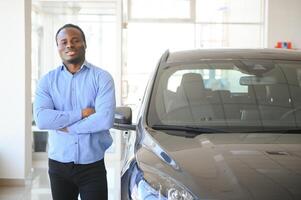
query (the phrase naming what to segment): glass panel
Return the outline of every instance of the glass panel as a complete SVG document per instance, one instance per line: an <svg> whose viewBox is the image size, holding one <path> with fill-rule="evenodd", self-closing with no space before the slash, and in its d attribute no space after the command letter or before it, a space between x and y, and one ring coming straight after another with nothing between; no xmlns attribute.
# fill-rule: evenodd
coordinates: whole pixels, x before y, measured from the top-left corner
<svg viewBox="0 0 301 200"><path fill-rule="evenodd" d="M128 43L127 62L123 70L123 81L127 86L122 86L128 90L122 90L123 94L122 104L133 106L134 112L138 110L140 100L144 92L149 75L154 69L159 60L160 56L168 49L173 50L181 50L194 48L195 41L194 40L194 24L156 23L130 23L127 30L128 32L128 37L127 39ZM134 121L137 118L133 117Z"/></svg>
<svg viewBox="0 0 301 200"><path fill-rule="evenodd" d="M165 19L170 18L185 19L189 19L190 17L190 11L191 1L189 0L130 0L130 13L131 19L147 18L152 19Z"/></svg>
<svg viewBox="0 0 301 200"><path fill-rule="evenodd" d="M300 105L301 89L299 85L298 69L301 65L296 62L283 62L267 60L247 60L225 61L216 61L211 61L201 62L198 64L190 64L189 62L160 69L156 77L156 81L151 100L148 119L150 125L178 125L182 126L189 125L203 127L213 127L227 131L231 130L240 132L253 130L258 131L267 130L283 130L292 129L300 126L301 112ZM209 71L209 80L204 78L205 69ZM221 74L221 79L216 79L217 72Z"/></svg>
<svg viewBox="0 0 301 200"><path fill-rule="evenodd" d="M214 90L228 90L233 93L243 92L246 93L248 92L248 87L244 85L237 84L237 82L239 82L240 77L244 75L244 74L239 71L233 70L222 70L218 68L222 67L225 68L225 64L220 65L216 64L216 65L210 67L214 69L202 69L197 70L193 69L189 70L179 70L174 73L168 80L167 89L175 93L180 85L183 75L189 73L195 73L200 74L203 78L203 84L205 89ZM211 74L208 77L207 73Z"/></svg>
<svg viewBox="0 0 301 200"><path fill-rule="evenodd" d="M240 48L256 48L263 47L263 33L261 25L256 25L234 24L198 24L196 30L197 34L197 38L199 47L208 48L219 48L223 47Z"/></svg>
<svg viewBox="0 0 301 200"><path fill-rule="evenodd" d="M236 22L243 23L250 22L254 23L258 23L262 22L263 18L263 0L196 0L196 18L198 22L224 22L231 23Z"/></svg>

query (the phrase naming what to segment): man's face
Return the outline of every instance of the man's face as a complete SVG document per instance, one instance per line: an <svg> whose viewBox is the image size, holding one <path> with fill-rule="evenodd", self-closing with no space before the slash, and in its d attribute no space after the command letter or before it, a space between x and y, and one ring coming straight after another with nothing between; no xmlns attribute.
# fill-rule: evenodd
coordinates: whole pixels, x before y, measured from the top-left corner
<svg viewBox="0 0 301 200"><path fill-rule="evenodd" d="M57 36L57 42L59 54L62 60L65 64L81 64L85 59L85 53L86 45L84 41L81 33L78 29L70 27L69 28L65 28L61 30Z"/></svg>

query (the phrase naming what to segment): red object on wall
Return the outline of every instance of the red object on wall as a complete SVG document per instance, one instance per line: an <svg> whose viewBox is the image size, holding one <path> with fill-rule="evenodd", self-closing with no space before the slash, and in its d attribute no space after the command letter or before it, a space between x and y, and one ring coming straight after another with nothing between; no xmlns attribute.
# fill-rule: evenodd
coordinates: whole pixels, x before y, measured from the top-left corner
<svg viewBox="0 0 301 200"><path fill-rule="evenodd" d="M288 49L292 49L292 43L290 42L284 42L278 41L276 44L275 48L281 48Z"/></svg>
<svg viewBox="0 0 301 200"><path fill-rule="evenodd" d="M276 47L277 48L282 48L282 42L277 42Z"/></svg>

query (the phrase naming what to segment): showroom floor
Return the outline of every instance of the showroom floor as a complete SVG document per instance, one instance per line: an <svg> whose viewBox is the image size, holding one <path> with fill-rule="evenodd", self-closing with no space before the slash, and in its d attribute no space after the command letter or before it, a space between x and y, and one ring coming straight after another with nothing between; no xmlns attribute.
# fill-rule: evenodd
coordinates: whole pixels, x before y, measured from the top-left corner
<svg viewBox="0 0 301 200"><path fill-rule="evenodd" d="M47 171L47 159L40 161L33 161L33 167L32 180L27 183L25 187L0 187L0 200L51 200L51 191L49 185L49 181ZM120 198L120 194L116 191L120 191L119 181L117 176L119 169L116 168L120 165L118 161L106 161L107 173L108 180L109 194L109 200L115 200Z"/></svg>

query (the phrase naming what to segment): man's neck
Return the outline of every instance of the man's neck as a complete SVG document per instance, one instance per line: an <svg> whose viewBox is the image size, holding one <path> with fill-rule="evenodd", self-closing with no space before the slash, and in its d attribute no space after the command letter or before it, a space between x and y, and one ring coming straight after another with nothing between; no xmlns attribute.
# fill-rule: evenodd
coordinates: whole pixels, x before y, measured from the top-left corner
<svg viewBox="0 0 301 200"><path fill-rule="evenodd" d="M84 62L77 64L64 63L66 67L70 73L74 74L79 71L83 63Z"/></svg>

